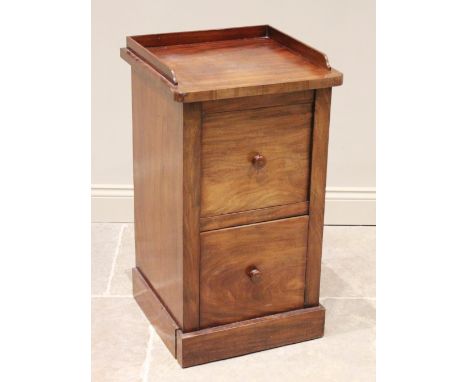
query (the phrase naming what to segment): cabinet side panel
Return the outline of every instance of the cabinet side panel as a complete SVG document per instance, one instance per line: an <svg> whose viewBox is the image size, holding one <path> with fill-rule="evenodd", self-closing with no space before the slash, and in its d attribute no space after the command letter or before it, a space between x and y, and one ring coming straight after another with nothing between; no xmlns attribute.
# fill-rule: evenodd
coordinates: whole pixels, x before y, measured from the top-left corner
<svg viewBox="0 0 468 382"><path fill-rule="evenodd" d="M314 114L313 123L311 173L310 198L309 206L310 210L308 245L306 272L305 306L318 306L319 302L322 249L324 214L328 148L331 93L331 88L316 90Z"/></svg>
<svg viewBox="0 0 468 382"><path fill-rule="evenodd" d="M183 214L184 254L183 273L184 292L183 302L184 300L183 327L183 331L192 331L199 328L199 290L200 246L200 188L201 166L201 127L202 123L200 103L192 103L183 105L184 111L184 148L183 152L184 158L183 163L184 173L183 182L184 204Z"/></svg>
<svg viewBox="0 0 468 382"><path fill-rule="evenodd" d="M182 267L183 246L182 234L183 186L182 182L183 172L183 113L182 104L173 101L171 94L161 83L145 73L132 68L133 147L134 197L136 256L136 264L179 325L183 321L182 298Z"/></svg>

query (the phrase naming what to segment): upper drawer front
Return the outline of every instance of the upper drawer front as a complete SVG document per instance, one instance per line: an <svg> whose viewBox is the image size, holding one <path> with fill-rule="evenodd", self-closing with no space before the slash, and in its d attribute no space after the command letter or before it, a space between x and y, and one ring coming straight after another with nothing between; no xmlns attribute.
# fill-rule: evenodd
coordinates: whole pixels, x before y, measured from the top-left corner
<svg viewBox="0 0 468 382"><path fill-rule="evenodd" d="M202 147L201 215L203 217L306 201L308 199L311 133L311 104L299 104L293 105L263 108L259 109L208 114L203 118Z"/></svg>
<svg viewBox="0 0 468 382"><path fill-rule="evenodd" d="M206 232L201 234L200 295L200 327L224 324L303 307L304 302L305 270L309 216L301 216L292 218Z"/></svg>

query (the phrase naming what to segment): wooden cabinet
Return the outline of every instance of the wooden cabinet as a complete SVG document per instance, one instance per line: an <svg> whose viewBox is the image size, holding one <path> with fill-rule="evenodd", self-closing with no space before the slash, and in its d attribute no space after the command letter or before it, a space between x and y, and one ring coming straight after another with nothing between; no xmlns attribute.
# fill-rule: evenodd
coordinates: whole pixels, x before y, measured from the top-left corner
<svg viewBox="0 0 468 382"><path fill-rule="evenodd" d="M269 26L127 37L127 47L121 49L121 55L132 67L132 89L136 267L133 271L134 297L174 357L185 367L323 336L325 310L319 303L319 293L331 87L342 84L342 74L331 68L325 55Z"/></svg>

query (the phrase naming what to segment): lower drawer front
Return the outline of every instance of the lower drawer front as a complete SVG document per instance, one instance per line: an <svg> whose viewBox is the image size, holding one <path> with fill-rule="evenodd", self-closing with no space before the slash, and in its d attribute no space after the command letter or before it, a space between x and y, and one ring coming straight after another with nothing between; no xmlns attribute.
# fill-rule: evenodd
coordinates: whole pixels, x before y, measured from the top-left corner
<svg viewBox="0 0 468 382"><path fill-rule="evenodd" d="M307 246L308 215L291 218L201 233L200 313L200 327L210 327L303 307L304 300L305 267Z"/></svg>

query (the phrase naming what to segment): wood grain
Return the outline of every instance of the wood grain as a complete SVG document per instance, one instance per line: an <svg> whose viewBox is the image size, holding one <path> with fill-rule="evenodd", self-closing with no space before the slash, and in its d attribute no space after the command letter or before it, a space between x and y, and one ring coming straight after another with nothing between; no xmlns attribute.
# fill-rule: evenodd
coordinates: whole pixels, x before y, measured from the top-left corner
<svg viewBox="0 0 468 382"><path fill-rule="evenodd" d="M174 99L179 102L198 102L240 97L257 96L273 94L303 91L304 90L325 88L342 85L343 81L343 75L333 68L329 71L312 76L311 79L291 82L283 82L260 85L251 85L223 88L215 88L211 90L201 90L185 89L179 86L177 91L174 92ZM287 78L283 78L282 81L287 81Z"/></svg>
<svg viewBox="0 0 468 382"><path fill-rule="evenodd" d="M195 44L185 44L160 47L152 47L146 48L156 59L175 72L178 82L178 88L181 93L186 93L184 100L188 99L188 93L210 91L208 92L218 91L216 98L227 98L219 96L226 89L240 88L309 81L318 81L327 79L338 80L337 73L325 68L314 65L306 58L274 40L262 37L256 38L218 41Z"/></svg>
<svg viewBox="0 0 468 382"><path fill-rule="evenodd" d="M121 49L121 56L132 67L133 153L136 265L132 275L135 299L172 353L184 367L323 336L325 310L319 304L320 274L322 247L331 87L342 84L342 74L331 67L324 54L267 25L251 27L128 37L127 48Z"/></svg>
<svg viewBox="0 0 468 382"><path fill-rule="evenodd" d="M202 103L203 114L233 111L247 110L268 107L284 105L307 103L312 104L314 97L314 91L312 90L280 94L274 94L261 96L245 97L212 101L207 101Z"/></svg>
<svg viewBox="0 0 468 382"><path fill-rule="evenodd" d="M240 39L260 37L265 37L267 34L267 25L261 25L259 26L252 26L232 28L227 28L211 30L195 31L156 34L135 36L127 37L127 44L129 40L133 40L145 47L151 47L201 43L215 41L220 41L234 39Z"/></svg>
<svg viewBox="0 0 468 382"><path fill-rule="evenodd" d="M203 218L200 219L200 231L206 231L249 224L291 217L309 214L309 202L301 202L296 203L283 205L253 210L234 213Z"/></svg>
<svg viewBox="0 0 468 382"><path fill-rule="evenodd" d="M133 143L133 161L136 261L137 266L163 301L170 312L181 327L183 320L183 276L182 272L183 252L183 126L183 105L172 100L170 94L162 83L153 79L150 75L132 70Z"/></svg>
<svg viewBox="0 0 468 382"><path fill-rule="evenodd" d="M175 88L174 99L180 102L195 102L301 91L341 85L343 75L329 66L326 56L317 50L300 42L270 26L258 26L215 30L159 34L127 37L127 47L154 69Z"/></svg>
<svg viewBox="0 0 468 382"><path fill-rule="evenodd" d="M324 331L325 309L321 306L312 308L302 309L268 316L202 330L190 333L183 333L178 329L177 334L177 357L179 364L183 367L188 367L213 361L237 356L258 351L318 338L323 336Z"/></svg>
<svg viewBox="0 0 468 382"><path fill-rule="evenodd" d="M199 234L200 210L200 187L201 165L201 106L198 102L191 104L184 104L183 113L184 123L183 138L183 251L183 329L185 331L195 330L199 328L199 279L200 257L200 238Z"/></svg>
<svg viewBox="0 0 468 382"><path fill-rule="evenodd" d="M301 104L242 111L211 114L205 116L203 122L202 155L202 177L201 216L204 217L307 201L310 174L309 165L311 127L311 104ZM258 153L265 155L267 165L257 170L252 164L252 158Z"/></svg>
<svg viewBox="0 0 468 382"><path fill-rule="evenodd" d="M173 318L137 268L132 268L133 296L160 337L171 353L176 357L176 331L179 327Z"/></svg>
<svg viewBox="0 0 468 382"><path fill-rule="evenodd" d="M129 49L125 48L120 48L120 57L129 64L130 64L133 71L141 75L161 83L164 85L164 89L170 94L172 99L176 98L177 88L173 83L166 78L159 72L155 68L151 66L144 60Z"/></svg>
<svg viewBox="0 0 468 382"><path fill-rule="evenodd" d="M307 243L308 215L275 221L201 233L201 246L202 250L200 284L200 328L223 324L302 307L304 302L304 280ZM253 266L261 272L261 281L254 284L246 273Z"/></svg>
<svg viewBox="0 0 468 382"><path fill-rule="evenodd" d="M269 38L281 43L290 49L298 52L307 57L310 61L318 66L330 69L329 63L325 54L315 49L268 25L261 25L259 26L252 26L211 30L169 33L135 36L127 37L127 47L133 47L137 43L136 49L139 53L141 47L156 47L186 44L195 44L209 42L251 38Z"/></svg>
<svg viewBox="0 0 468 382"><path fill-rule="evenodd" d="M305 298L305 306L317 306L319 302L322 249L324 217L327 164L329 132L330 109L331 99L331 88L316 91L313 134L311 180L310 199L310 218L309 223L308 246L306 279Z"/></svg>
<svg viewBox="0 0 468 382"><path fill-rule="evenodd" d="M127 46L128 50L137 55L143 59L152 67L157 71L164 77L174 85L178 85L178 82L175 75L174 70L169 67L163 62L159 60L140 44L132 38L127 38Z"/></svg>
<svg viewBox="0 0 468 382"><path fill-rule="evenodd" d="M299 53L317 66L331 70L330 64L329 64L327 56L323 53L303 43L280 31L268 25L267 32L268 36L272 39L294 51Z"/></svg>

